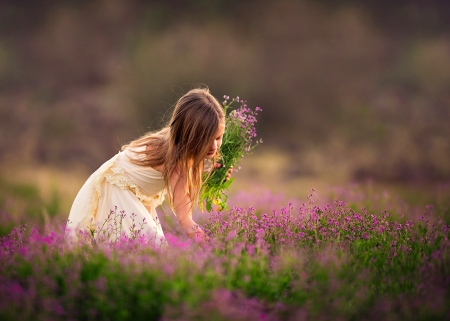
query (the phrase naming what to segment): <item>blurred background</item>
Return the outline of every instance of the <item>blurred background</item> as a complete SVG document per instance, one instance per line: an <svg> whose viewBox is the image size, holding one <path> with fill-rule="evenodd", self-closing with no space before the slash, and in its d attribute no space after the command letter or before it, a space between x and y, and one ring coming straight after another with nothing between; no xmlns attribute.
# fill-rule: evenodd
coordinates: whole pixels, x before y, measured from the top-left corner
<svg viewBox="0 0 450 321"><path fill-rule="evenodd" d="M38 1L0 0L0 206L8 211L25 211L52 216L60 212L67 214L74 196L90 173L117 152L122 144L162 125L165 116L179 96L194 86L204 83L219 100L225 94L246 99L250 107L261 106L257 130L264 143L256 148L253 155L245 158L231 191L258 185L304 198L308 189L352 182L368 182L408 191L411 202L434 192L434 188L450 180L450 18L450 2L443 0L314 0L246 0L159 0L149 1L127 0L44 0Z"/></svg>

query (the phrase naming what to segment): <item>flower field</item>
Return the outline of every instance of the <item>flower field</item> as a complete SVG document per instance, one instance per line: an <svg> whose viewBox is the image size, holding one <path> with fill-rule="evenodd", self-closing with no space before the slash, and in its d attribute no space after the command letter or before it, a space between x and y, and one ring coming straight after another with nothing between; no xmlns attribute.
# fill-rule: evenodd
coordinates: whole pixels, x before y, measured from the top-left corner
<svg viewBox="0 0 450 321"><path fill-rule="evenodd" d="M206 243L197 243L178 234L169 216L160 213L168 245L163 248L155 248L140 238L128 239L124 238L113 244L102 244L93 246L89 243L73 248L64 246L64 223L56 218L46 225L20 225L2 235L0 247L0 320L448 320L450 316L450 297L449 186L443 186L434 205L418 207L381 193L368 195L361 187L334 190L329 198L318 198L313 189L305 200L289 200L282 196L264 192L251 194L239 193L229 198L230 211L211 212L203 225L210 238ZM3 227L22 222L2 211L0 221Z"/></svg>

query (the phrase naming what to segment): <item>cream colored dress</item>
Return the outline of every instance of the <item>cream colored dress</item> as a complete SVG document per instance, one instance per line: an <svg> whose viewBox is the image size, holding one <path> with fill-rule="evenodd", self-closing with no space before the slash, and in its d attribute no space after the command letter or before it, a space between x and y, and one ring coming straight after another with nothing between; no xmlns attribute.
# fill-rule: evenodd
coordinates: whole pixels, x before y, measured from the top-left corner
<svg viewBox="0 0 450 321"><path fill-rule="evenodd" d="M116 241L124 237L139 237L158 246L165 245L164 235L155 209L163 202L166 191L163 176L160 172L148 166L141 166L131 163L130 158L139 156L130 150L126 150L119 153L106 162L90 176L77 195L71 208L66 229L66 241L75 242L82 236L100 241Z"/></svg>

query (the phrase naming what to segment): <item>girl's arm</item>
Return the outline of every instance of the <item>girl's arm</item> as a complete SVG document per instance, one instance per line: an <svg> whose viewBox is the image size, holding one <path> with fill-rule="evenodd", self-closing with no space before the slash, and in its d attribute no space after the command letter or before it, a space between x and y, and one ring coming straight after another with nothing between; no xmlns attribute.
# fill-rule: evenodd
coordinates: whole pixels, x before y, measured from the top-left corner
<svg viewBox="0 0 450 321"><path fill-rule="evenodd" d="M203 230L192 220L191 201L188 193L184 189L184 179L183 174L174 174L171 179L170 184L172 188L173 198L173 204L175 213L177 217L179 223L184 233L185 233L191 238L196 236L200 239L203 240L205 236Z"/></svg>

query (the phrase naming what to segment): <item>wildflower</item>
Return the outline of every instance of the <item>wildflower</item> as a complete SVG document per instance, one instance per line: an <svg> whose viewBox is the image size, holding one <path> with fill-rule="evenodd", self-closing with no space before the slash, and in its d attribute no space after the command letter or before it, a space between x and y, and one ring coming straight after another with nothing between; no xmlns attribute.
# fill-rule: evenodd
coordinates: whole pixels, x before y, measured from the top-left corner
<svg viewBox="0 0 450 321"><path fill-rule="evenodd" d="M233 231L230 231L225 240L228 241L236 238L237 237L237 233L236 230L231 230Z"/></svg>
<svg viewBox="0 0 450 321"><path fill-rule="evenodd" d="M263 142L261 140L254 142L253 140L257 135L255 126L257 111L262 110L259 107L253 111L247 107L246 101L242 99L238 96L228 103L229 96L225 95L224 108L226 119L226 130L223 138L223 142L220 150L221 158L219 162L223 165L215 170L208 178L208 173L205 174L205 181L202 187L199 201L201 210L206 207L207 211L211 211L213 204L217 205L218 211L229 208L226 206L227 196L224 192L229 186L234 179L226 180L226 175L231 167L237 167L237 171L242 168L235 165L257 145ZM227 113L229 109L234 101L241 103L240 107Z"/></svg>

